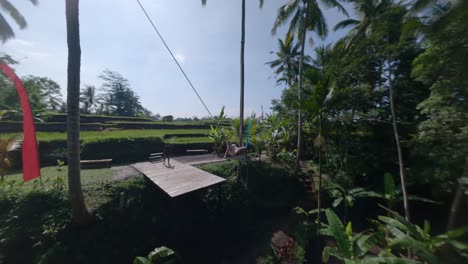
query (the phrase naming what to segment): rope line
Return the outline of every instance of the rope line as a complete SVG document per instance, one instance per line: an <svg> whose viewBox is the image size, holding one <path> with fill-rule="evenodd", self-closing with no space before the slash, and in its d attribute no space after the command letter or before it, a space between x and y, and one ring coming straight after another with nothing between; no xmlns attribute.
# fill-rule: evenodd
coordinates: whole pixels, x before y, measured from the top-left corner
<svg viewBox="0 0 468 264"><path fill-rule="evenodd" d="M158 30L152 20L139 0L136 0L142 10L151 24L153 28L163 43L173 59L188 82L191 87L206 110L209 114L212 119L214 117L213 116L209 110L205 103L197 91L187 75L173 54L171 50Z"/></svg>

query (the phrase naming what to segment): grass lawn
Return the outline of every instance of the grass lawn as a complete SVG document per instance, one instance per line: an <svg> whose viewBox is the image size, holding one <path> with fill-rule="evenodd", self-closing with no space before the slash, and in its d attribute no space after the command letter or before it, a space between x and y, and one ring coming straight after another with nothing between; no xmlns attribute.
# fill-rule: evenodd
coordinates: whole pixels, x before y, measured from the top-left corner
<svg viewBox="0 0 468 264"><path fill-rule="evenodd" d="M166 134L207 134L209 130L203 129L154 129L148 130L141 129L137 130L122 130L100 131L83 131L79 134L84 143L92 142L98 139L107 138L134 138L157 137L162 137ZM38 141L66 140L66 133L58 132L37 132ZM1 133L0 138L9 138L19 133ZM175 142L179 142L180 138Z"/></svg>
<svg viewBox="0 0 468 264"><path fill-rule="evenodd" d="M18 187L25 190L31 190L35 188L40 187L47 189L52 188L59 178L64 185L63 185L65 189L68 189L67 184L67 177L68 169L66 166L62 167L61 171L58 170L58 167L53 166L49 167L45 167L41 169L41 179L38 178L27 182L23 182L22 173L20 172L13 173L5 175L5 180L4 184L14 184ZM81 181L83 186L101 183L109 181L113 175L113 171L109 168L102 168L98 169L87 169L81 170Z"/></svg>

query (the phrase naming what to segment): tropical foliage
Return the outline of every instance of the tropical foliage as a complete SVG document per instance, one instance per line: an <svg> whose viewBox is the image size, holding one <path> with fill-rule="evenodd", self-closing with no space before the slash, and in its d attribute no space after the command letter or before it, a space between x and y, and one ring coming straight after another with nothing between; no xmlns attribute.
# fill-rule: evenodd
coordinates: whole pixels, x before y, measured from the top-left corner
<svg viewBox="0 0 468 264"><path fill-rule="evenodd" d="M214 145L213 149L215 153L219 154L223 151L222 148L227 138L226 132L224 127L220 125L224 121L226 117L224 113L224 107L223 107L220 112L218 116L216 118L216 123L214 126L210 124L210 131L208 135L209 139L213 141Z"/></svg>
<svg viewBox="0 0 468 264"><path fill-rule="evenodd" d="M16 136L9 139L0 139L0 174L2 181L4 178L5 173L6 175L7 170L11 168L12 167L13 159L12 155L14 151L17 151L21 149L22 143L22 135L20 136Z"/></svg>
<svg viewBox="0 0 468 264"><path fill-rule="evenodd" d="M353 232L351 221L345 227L336 214L329 209L325 211L327 222L320 231L322 235L333 237L337 246L326 246L323 251L323 261L328 262L331 256L344 261L346 263L439 263L443 259L452 263L456 263L467 257L468 244L463 243L459 239L465 234L466 230L462 229L451 231L447 233L436 236L430 236L430 224L426 221L423 228L408 222L405 218L394 212L387 209L391 216L378 216L379 221L377 231L368 231L360 233ZM417 259L402 257L402 253L409 249ZM383 229L391 233L390 237L384 240ZM447 256L451 253L457 252L458 254ZM385 245L380 243L385 240Z"/></svg>
<svg viewBox="0 0 468 264"><path fill-rule="evenodd" d="M163 139L172 138L183 153L188 146L207 148L213 143L215 152L220 153L227 140L238 141L241 146L249 136L248 154L243 162L228 161L200 166L205 170L225 178L225 183L215 190L208 188L192 194L195 199L179 199L176 206L150 188L139 188L128 194L128 212L113 210L123 189L112 191L113 202L97 214L96 230L124 230L128 222L134 227L148 227L183 255L193 257L214 247L200 263L218 263L251 247L263 251L257 244L264 243L268 256L257 259L259 263L285 262L304 263L326 262L341 263L468 263L466 213L461 209L466 204L468 181L468 121L467 108L468 8L467 1L418 0L414 1L379 0L358 0L342 1L357 14L348 18L348 11L336 0L283 0L273 26L273 34L281 27L286 27L286 36L278 41L278 49L266 63L282 90L280 98L273 100L271 112L259 118L253 113L250 118L243 118L243 102L239 119L228 119L223 109L203 130L193 130L191 137L174 139L181 131L147 130L118 130L126 125L104 126L106 131L79 133L79 114L101 114L125 116L153 116L144 106L126 76L107 69L99 75L102 85L80 87L80 54L78 22L78 0L66 0L69 55L67 104L62 103L58 84L44 77L23 76L37 118L44 111L68 111L68 148L63 134L39 133L51 150L64 150L59 159L67 158L69 184L61 174L63 163L59 161L53 187L58 192L68 185L74 219L84 224L91 218L83 199L93 195L81 189L79 158L113 156L116 162L143 161L150 152L163 146ZM6 179L0 184L6 191L1 193L0 199L12 208L5 215L8 229L0 227L0 233L8 235L8 239L0 243L0 249L16 247L12 227L18 226L19 199ZM0 85L6 89L0 93L0 119L17 121L21 115L14 89L4 76L0 74ZM324 40L330 31L323 8L332 8L347 17L333 27L344 32L344 37L329 45L315 45L312 40ZM22 140L0 136L0 175L9 169ZM133 263L172 263L179 260L170 248L157 248L145 257L137 257ZM39 247L36 234L59 234L49 226L37 229L27 242L45 259L54 254ZM132 258L154 247L154 237L146 238L144 229L135 237L142 242L132 250ZM244 85L245 0L242 0L241 32L241 99ZM270 253L270 238L277 228L283 229L286 243ZM4 12L13 15L10 2L0 0L0 29ZM173 127L169 122L194 120L165 115L160 126ZM17 61L5 54L0 54L0 61L15 65ZM52 250L65 250L54 236ZM54 253L63 256L73 255L73 244L66 246L67 253ZM97 186L102 191L118 183ZM59 230L83 230L63 225ZM304 218L290 214L291 209ZM92 119L95 115L83 115Z"/></svg>

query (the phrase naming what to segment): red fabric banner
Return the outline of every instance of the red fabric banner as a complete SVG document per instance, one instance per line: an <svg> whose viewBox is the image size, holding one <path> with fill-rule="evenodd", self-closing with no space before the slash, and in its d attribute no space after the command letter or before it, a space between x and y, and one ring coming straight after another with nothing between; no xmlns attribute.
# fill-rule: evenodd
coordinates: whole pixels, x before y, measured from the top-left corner
<svg viewBox="0 0 468 264"><path fill-rule="evenodd" d="M23 113L23 129L24 139L22 147L23 174L23 178L25 182L35 178L40 177L40 169L36 135L32 112L28 98L27 93L21 81L11 68L6 64L0 64L0 67L5 73L13 82L18 94L20 99L20 103Z"/></svg>

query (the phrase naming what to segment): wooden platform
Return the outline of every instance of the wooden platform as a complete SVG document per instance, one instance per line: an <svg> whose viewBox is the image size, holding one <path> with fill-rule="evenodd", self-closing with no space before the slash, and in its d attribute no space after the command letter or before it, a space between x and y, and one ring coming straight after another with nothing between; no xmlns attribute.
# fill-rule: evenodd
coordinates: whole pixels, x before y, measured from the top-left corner
<svg viewBox="0 0 468 264"><path fill-rule="evenodd" d="M133 164L132 166L147 177L171 197L174 197L210 186L225 181L225 179L194 167L189 164L185 164L171 159L171 168L166 167L161 163L151 163L149 162Z"/></svg>

